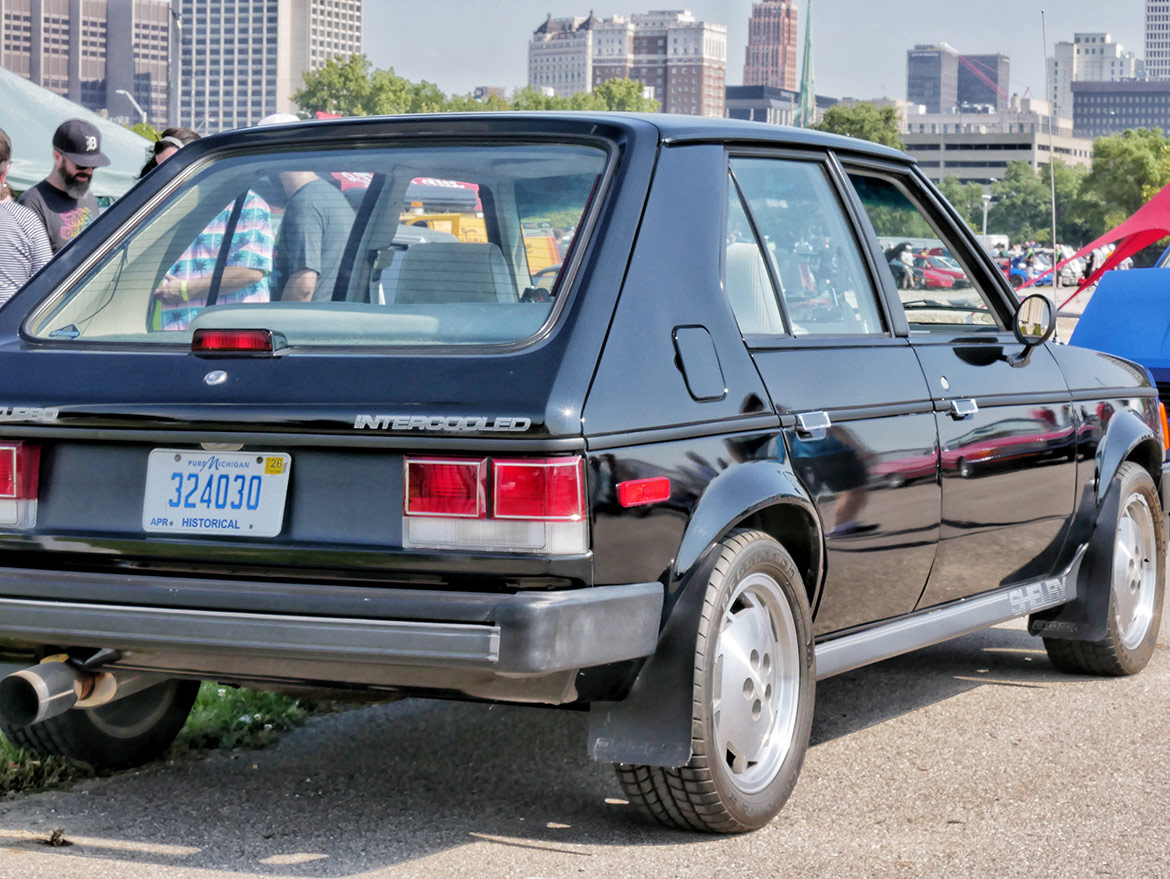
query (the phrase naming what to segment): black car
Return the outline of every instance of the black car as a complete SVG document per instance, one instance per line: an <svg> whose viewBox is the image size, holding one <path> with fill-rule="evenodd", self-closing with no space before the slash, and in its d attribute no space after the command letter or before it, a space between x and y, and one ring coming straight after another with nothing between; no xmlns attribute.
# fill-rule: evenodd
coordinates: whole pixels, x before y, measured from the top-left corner
<svg viewBox="0 0 1170 879"><path fill-rule="evenodd" d="M491 114L339 120L225 133L183 148L86 230L0 312L0 641L11 672L0 684L2 729L17 744L106 766L136 765L161 754L185 719L199 682L369 698L409 695L588 708L591 757L613 763L628 798L666 825L726 833L759 827L777 813L794 787L808 742L816 680L1022 615L1061 670L1127 675L1144 667L1156 644L1164 582L1165 425L1145 370L1120 359L1051 343L1054 310L1042 296L1019 301L972 235L905 154L852 139L728 120L610 114ZM960 291L899 289L878 239L946 247L972 284ZM956 452L978 435L994 442L997 466L965 479Z"/></svg>

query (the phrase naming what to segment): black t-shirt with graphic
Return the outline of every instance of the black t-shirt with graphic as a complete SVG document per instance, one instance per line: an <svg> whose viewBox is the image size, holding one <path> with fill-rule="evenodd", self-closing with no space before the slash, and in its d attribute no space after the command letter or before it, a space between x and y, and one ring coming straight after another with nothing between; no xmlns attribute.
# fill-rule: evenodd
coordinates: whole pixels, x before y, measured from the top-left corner
<svg viewBox="0 0 1170 879"><path fill-rule="evenodd" d="M78 199L73 199L46 180L42 181L22 194L18 202L26 205L40 216L46 227L53 253L57 252L97 216L99 211L96 199L90 191Z"/></svg>

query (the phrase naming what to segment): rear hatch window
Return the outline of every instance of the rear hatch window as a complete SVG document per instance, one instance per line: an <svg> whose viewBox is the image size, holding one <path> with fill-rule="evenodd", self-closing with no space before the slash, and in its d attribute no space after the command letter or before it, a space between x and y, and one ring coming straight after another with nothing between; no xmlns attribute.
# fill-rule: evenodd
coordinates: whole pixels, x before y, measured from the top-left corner
<svg viewBox="0 0 1170 879"><path fill-rule="evenodd" d="M292 346L362 346L510 345L535 335L553 319L574 244L600 188L608 157L605 150L593 145L511 142L487 144L459 143L234 154L208 160L133 221L80 269L78 278L38 307L24 327L33 338L91 343L143 343L189 345L195 330L265 328Z"/></svg>

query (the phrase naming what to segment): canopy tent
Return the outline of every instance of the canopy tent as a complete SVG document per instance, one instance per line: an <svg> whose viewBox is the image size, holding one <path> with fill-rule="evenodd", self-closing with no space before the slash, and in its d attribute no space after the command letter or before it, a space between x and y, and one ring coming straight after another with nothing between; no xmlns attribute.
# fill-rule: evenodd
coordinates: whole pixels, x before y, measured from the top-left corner
<svg viewBox="0 0 1170 879"><path fill-rule="evenodd" d="M149 141L126 128L100 116L5 69L0 68L0 126L11 139L13 155L8 181L15 190L25 190L46 177L52 169L52 136L57 127L68 118L82 118L97 125L101 133L101 150L111 161L111 165L95 170L90 189L98 196L120 197L133 184L148 155Z"/></svg>
<svg viewBox="0 0 1170 879"><path fill-rule="evenodd" d="M1168 185L1120 225L1079 250L1073 256L1061 261L1052 269L1025 283L1023 287L1030 286L1054 271L1058 272L1067 263L1107 244L1119 242L1111 254L1088 276L1083 279L1075 292L1059 305L1062 309L1082 290L1098 281L1102 275L1129 257L1170 234L1170 185Z"/></svg>

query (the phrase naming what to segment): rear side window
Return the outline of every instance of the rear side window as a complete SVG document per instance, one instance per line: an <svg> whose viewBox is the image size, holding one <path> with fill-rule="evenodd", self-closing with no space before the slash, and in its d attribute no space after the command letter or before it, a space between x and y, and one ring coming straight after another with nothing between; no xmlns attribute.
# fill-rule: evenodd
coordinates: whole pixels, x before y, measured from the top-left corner
<svg viewBox="0 0 1170 879"><path fill-rule="evenodd" d="M71 289L46 301L26 323L26 331L42 339L189 345L192 333L199 328L265 328L282 334L292 346L511 344L537 333L550 319L563 282L562 270L606 167L608 154L599 147L569 144L466 144L346 149L224 157L206 164L131 228Z"/></svg>
<svg viewBox="0 0 1170 879"><path fill-rule="evenodd" d="M736 158L731 161L725 279L726 291L743 335L787 333L795 336L877 334L884 331L876 294L862 263L857 242L823 166L816 162L763 158Z"/></svg>

